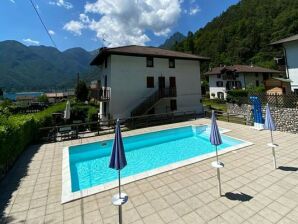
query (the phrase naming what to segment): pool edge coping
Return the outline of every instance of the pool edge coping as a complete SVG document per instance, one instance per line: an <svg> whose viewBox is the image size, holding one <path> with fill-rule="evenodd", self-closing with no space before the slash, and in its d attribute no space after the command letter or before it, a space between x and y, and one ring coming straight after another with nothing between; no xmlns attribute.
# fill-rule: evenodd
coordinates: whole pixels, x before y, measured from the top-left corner
<svg viewBox="0 0 298 224"><path fill-rule="evenodd" d="M86 189L75 192L71 192L71 177L69 161L69 150L71 146L77 146L83 144L77 144L69 146L63 148L62 169L62 185L61 204L67 203L78 199L98 193L118 187L118 180L113 181ZM199 162L204 160L212 158L216 156L215 152L205 154L185 160L166 165L152 170L143 172L132 176L121 178L122 185L130 183L153 176L176 169ZM247 141L234 137L227 135L229 137L244 142L236 146L231 146L225 149L218 151L218 155L220 155L233 151L245 148L249 146L254 145L254 143ZM168 130L174 128L167 128L165 129L148 131L137 135L147 134L148 133L161 131ZM84 143L85 144L90 144L100 141L106 141L114 138L109 138L105 140L97 140L92 142ZM176 128L180 128L190 126L209 126L205 124L199 125L187 125ZM224 134L232 131L224 128L220 133ZM133 135L128 135L123 137L135 136Z"/></svg>

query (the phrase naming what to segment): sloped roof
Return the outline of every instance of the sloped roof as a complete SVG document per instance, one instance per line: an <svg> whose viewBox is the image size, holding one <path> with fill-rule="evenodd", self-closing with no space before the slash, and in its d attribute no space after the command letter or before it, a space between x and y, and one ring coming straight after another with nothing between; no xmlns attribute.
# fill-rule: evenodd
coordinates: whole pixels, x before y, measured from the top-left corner
<svg viewBox="0 0 298 224"><path fill-rule="evenodd" d="M163 58L174 58L178 59L195 60L209 60L209 58L207 57L200 56L186 53L169 50L159 48L155 47L141 46L134 45L130 45L128 46L119 47L111 48L102 48L97 55L90 64L93 65L97 65L102 63L104 59L105 58L109 55L113 54L118 55L141 56L149 56Z"/></svg>
<svg viewBox="0 0 298 224"><path fill-rule="evenodd" d="M216 67L212 69L212 70L205 73L207 75L215 75L224 73L225 71L229 71L237 73L281 73L281 72L276 70L264 68L263 67L246 65L234 65L232 66Z"/></svg>
<svg viewBox="0 0 298 224"><path fill-rule="evenodd" d="M292 80L284 78L276 77L271 78L277 80L284 82L290 83L293 82Z"/></svg>
<svg viewBox="0 0 298 224"><path fill-rule="evenodd" d="M282 44L288 42L297 41L298 39L298 34L296 35L282 39L271 43L270 45L277 45Z"/></svg>

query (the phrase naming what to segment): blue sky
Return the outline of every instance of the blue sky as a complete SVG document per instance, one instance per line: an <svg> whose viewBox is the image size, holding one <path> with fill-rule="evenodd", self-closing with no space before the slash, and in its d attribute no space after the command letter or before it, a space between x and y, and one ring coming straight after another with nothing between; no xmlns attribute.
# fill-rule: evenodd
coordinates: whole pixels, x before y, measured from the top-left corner
<svg viewBox="0 0 298 224"><path fill-rule="evenodd" d="M51 32L52 37L60 50L63 50L74 47L81 47L87 50L93 50L102 46L102 45L110 47L129 44L136 44L157 46L164 42L170 35L177 31L186 34L190 30L194 32L200 28L227 9L231 5L236 4L240 0L112 0L33 0L46 25ZM29 0L1 0L0 7L0 41L5 40L16 40L28 45L52 45L31 5Z"/></svg>

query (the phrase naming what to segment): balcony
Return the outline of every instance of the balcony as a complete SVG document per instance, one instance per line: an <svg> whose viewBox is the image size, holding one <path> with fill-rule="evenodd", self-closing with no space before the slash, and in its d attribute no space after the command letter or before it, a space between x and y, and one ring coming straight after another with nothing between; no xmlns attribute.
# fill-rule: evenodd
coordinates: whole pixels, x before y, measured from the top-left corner
<svg viewBox="0 0 298 224"><path fill-rule="evenodd" d="M90 89L90 97L98 101L109 101L111 96L111 88L109 87L101 87L98 89Z"/></svg>

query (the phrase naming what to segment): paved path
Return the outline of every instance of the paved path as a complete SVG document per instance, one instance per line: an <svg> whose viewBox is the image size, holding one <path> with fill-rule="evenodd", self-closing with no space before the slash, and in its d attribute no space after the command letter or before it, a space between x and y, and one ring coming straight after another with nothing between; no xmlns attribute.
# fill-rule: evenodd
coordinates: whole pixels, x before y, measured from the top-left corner
<svg viewBox="0 0 298 224"><path fill-rule="evenodd" d="M222 155L220 160L225 163L225 167L222 171L222 187L224 196L217 198L217 186L216 173L210 164L214 159L209 159L168 172L128 184L123 187L129 196L129 202L124 206L123 217L124 223L144 224L152 224L169 223L173 224L224 223L253 223L257 224L276 223L298 223L298 135L279 132L274 133L275 140L280 146L277 152L277 162L280 169L273 170L271 151L266 145L270 136L268 131L257 131L246 126L223 122L219 122L220 127L232 130L228 135L255 143L252 146ZM31 146L20 158L6 178L0 184L0 222L7 223L101 223L110 224L117 223L117 210L111 203L111 196L115 193L115 189L100 193L62 205L60 204L62 179L61 175L62 157L62 147L73 144L78 144L80 140L66 142ZM150 128L150 130L157 130L168 127L183 126L187 124L208 124L209 120L201 119L200 120ZM123 133L125 135L144 132L149 129L141 129ZM84 142L95 141L103 137L98 137L81 140Z"/></svg>

